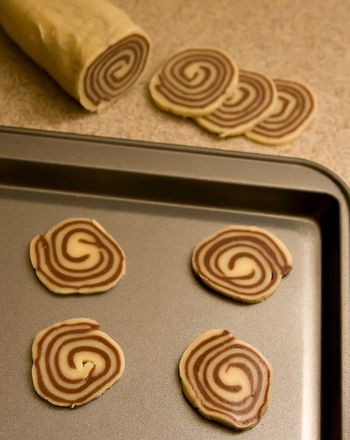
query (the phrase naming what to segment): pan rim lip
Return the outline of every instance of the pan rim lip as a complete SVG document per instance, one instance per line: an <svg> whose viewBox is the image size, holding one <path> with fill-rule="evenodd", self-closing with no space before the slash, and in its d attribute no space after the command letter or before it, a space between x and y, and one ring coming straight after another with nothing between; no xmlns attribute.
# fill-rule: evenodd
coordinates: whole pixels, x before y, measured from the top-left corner
<svg viewBox="0 0 350 440"><path fill-rule="evenodd" d="M175 144L164 142L147 141L135 139L117 138L106 136L58 131L28 128L12 126L4 126L0 125L0 133L31 136L38 137L45 137L63 140L83 141L91 143L105 144L111 146L126 146L129 148L140 148L146 150L151 150L189 154L193 154L199 156L209 156L224 157L236 159L251 160L262 162L269 162L302 166L310 169L323 175L332 181L339 189L344 197L350 212L350 184L348 185L345 180L334 171L322 164L313 160L294 156L285 156L281 154L273 154L249 152L241 152L237 150L225 150L221 148L204 147L197 145L189 145ZM0 158L3 157L0 150ZM45 160L44 162L50 162Z"/></svg>

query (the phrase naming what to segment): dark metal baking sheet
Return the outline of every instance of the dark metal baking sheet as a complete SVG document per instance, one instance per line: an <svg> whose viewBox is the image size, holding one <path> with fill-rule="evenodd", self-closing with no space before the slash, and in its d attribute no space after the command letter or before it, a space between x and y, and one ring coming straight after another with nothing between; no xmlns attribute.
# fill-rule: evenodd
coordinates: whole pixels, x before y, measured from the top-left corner
<svg viewBox="0 0 350 440"><path fill-rule="evenodd" d="M0 265L1 345L1 396L0 405L1 439L116 439L228 439L235 435L245 439L311 440L324 439L349 439L349 265L349 195L346 186L332 173L310 162L265 156L247 155L184 147L5 128L0 128L0 193L1 227ZM252 430L239 434L203 418L194 411L182 394L177 371L178 361L188 344L205 329L225 327L236 336L251 343L263 352L273 365L275 375L270 406L262 421ZM92 317L122 346L126 357L126 369L123 378L99 399L75 410L56 408L35 395L31 380L31 342L39 330L57 321L79 316ZM264 227L278 235L291 250L295 261L293 271L284 279L277 292L263 304L244 306L212 293L193 277L190 267L191 251L199 240L220 228L235 223ZM114 289L104 294L88 296L59 296L49 293L37 280L28 259L28 243L35 234L43 233L60 220L73 216L96 218L119 242L127 254L127 274Z"/></svg>

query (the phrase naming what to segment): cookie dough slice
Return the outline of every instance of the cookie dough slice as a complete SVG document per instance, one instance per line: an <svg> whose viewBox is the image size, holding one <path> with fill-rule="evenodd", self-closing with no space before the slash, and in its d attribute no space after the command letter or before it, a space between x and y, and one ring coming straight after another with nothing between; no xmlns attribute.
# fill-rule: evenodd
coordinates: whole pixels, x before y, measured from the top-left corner
<svg viewBox="0 0 350 440"><path fill-rule="evenodd" d="M277 101L277 89L272 79L262 74L257 72L240 69L238 86L232 97L226 99L217 110L205 116L199 117L194 119L200 126L223 137L239 135L251 129L261 121L263 120L273 111Z"/></svg>
<svg viewBox="0 0 350 440"><path fill-rule="evenodd" d="M62 322L58 322L40 331L36 336L33 342L32 349L33 364L32 369L32 377L35 390L44 399L57 406L64 406L73 408L85 404L98 397L120 379L124 371L125 361L123 352L119 344L108 335L100 330L100 326L96 321L86 318L74 318Z"/></svg>
<svg viewBox="0 0 350 440"><path fill-rule="evenodd" d="M238 85L238 68L234 60L226 53L215 48L205 48L189 48L181 51L172 56L152 77L149 87L151 96L157 106L164 110L183 116L199 116L209 114L221 105L223 101L232 95Z"/></svg>
<svg viewBox="0 0 350 440"><path fill-rule="evenodd" d="M268 361L259 351L249 344L232 336L228 330L222 329L213 329L205 332L195 339L183 354L179 364L179 371L183 390L190 403L205 417L216 421L236 430L244 430L254 427L260 420L266 411L269 402L272 379L272 368Z"/></svg>
<svg viewBox="0 0 350 440"><path fill-rule="evenodd" d="M269 145L278 145L290 142L296 139L310 124L314 118L316 112L317 104L316 97L309 87L299 82L283 79L276 79L274 80L278 93L278 100L273 113L245 134L246 137L256 142Z"/></svg>
<svg viewBox="0 0 350 440"><path fill-rule="evenodd" d="M30 244L30 259L38 277L43 284L54 293L63 294L77 293L86 294L104 292L116 285L125 272L125 254L120 246L96 220L84 218L68 218L57 224L44 235L38 235L33 238Z"/></svg>
<svg viewBox="0 0 350 440"><path fill-rule="evenodd" d="M282 241L273 234L266 230L252 226L234 225L223 229L206 238L195 247L192 256L192 269L201 281L219 293L245 303L255 303L263 301L272 295L279 285L283 277L287 275L292 269L292 256Z"/></svg>
<svg viewBox="0 0 350 440"><path fill-rule="evenodd" d="M137 80L144 70L150 51L150 40L146 33L130 19L126 13L107 0L0 0L0 24L12 39L38 64L46 70L68 93L74 97L89 111L97 111L130 88Z"/></svg>

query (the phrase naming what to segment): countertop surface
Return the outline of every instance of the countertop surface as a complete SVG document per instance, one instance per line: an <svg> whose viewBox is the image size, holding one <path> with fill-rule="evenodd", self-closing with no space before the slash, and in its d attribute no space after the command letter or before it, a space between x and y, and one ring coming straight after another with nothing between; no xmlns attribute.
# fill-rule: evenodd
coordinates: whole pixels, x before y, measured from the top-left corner
<svg viewBox="0 0 350 440"><path fill-rule="evenodd" d="M137 24L150 35L153 45L150 60L146 69L136 85L124 95L97 114L90 114L60 88L54 80L25 55L0 27L0 125L132 139L219 149L305 158L319 163L329 168L350 184L350 5L347 0L273 0L248 0L244 1L222 0L132 0L126 1L114 0L115 4L124 9ZM151 102L148 91L148 83L155 70L172 54L182 47L211 46L220 48L232 54L240 67L259 71L273 78L286 78L298 80L310 86L318 97L318 112L312 125L295 142L277 147L269 147L256 144L242 137L222 139L201 129L191 121L161 111Z"/></svg>

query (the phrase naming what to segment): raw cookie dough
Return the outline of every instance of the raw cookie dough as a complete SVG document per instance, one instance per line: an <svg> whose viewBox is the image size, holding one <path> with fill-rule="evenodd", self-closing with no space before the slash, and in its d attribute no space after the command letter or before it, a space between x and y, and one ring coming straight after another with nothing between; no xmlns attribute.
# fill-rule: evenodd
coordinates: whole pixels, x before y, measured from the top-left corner
<svg viewBox="0 0 350 440"><path fill-rule="evenodd" d="M44 235L38 235L33 238L30 244L30 259L38 277L47 288L55 293L63 294L78 293L85 294L103 292L112 288L125 273L125 254L118 244L97 221L85 218L69 218L54 226Z"/></svg>
<svg viewBox="0 0 350 440"><path fill-rule="evenodd" d="M257 72L239 69L239 81L238 86L232 97L225 100L219 108L212 113L195 119L198 124L209 131L219 134L221 137L234 136L241 134L251 129L258 123L266 118L272 112L277 101L277 90L273 81L265 75Z"/></svg>
<svg viewBox="0 0 350 440"><path fill-rule="evenodd" d="M33 366L32 371L33 383L36 391L41 397L55 405L70 407L80 406L98 397L122 377L125 365L124 355L122 349L110 336L100 330L100 326L96 321L86 318L76 318L56 323L51 326L40 331L35 338L32 347Z"/></svg>
<svg viewBox="0 0 350 440"><path fill-rule="evenodd" d="M278 93L278 102L272 114L265 120L256 125L252 130L245 133L245 136L253 141L269 145L277 145L290 142L297 138L309 125L313 120L316 110L317 105L316 98L312 91L306 86L298 82L282 79L274 80Z"/></svg>
<svg viewBox="0 0 350 440"><path fill-rule="evenodd" d="M183 116L200 116L210 113L220 106L223 101L232 95L238 84L238 68L232 58L222 51L214 48L189 48L175 54L155 73L150 82L150 93L157 106L164 110Z"/></svg>
<svg viewBox="0 0 350 440"><path fill-rule="evenodd" d="M131 87L136 81L144 70L150 49L150 41L147 35L129 18L125 12L106 0L0 0L0 24L12 39L38 64L46 70L65 90L79 101L87 110L96 111Z"/></svg>
<svg viewBox="0 0 350 440"><path fill-rule="evenodd" d="M292 270L292 256L282 241L271 233L263 229L250 226L234 225L223 229L206 238L194 248L192 259L192 267L194 272L203 282L216 291L241 302L256 303L266 299L273 294L283 278Z"/></svg>
<svg viewBox="0 0 350 440"><path fill-rule="evenodd" d="M257 424L265 412L268 406L272 379L272 369L269 363L261 353L246 342L237 339L224 329L215 329L207 331L195 339L184 353L180 361L179 368L183 391L193 406L206 418L215 420L227 426L237 430L249 429Z"/></svg>

